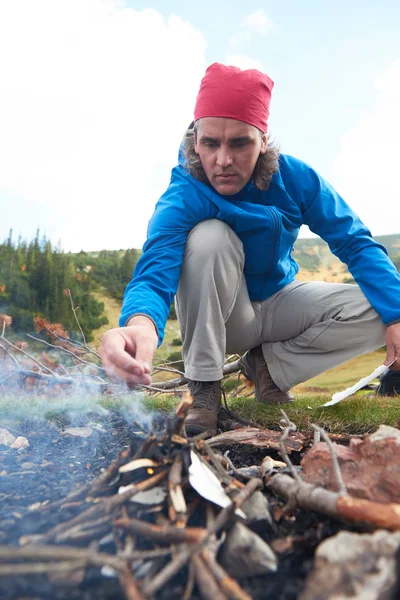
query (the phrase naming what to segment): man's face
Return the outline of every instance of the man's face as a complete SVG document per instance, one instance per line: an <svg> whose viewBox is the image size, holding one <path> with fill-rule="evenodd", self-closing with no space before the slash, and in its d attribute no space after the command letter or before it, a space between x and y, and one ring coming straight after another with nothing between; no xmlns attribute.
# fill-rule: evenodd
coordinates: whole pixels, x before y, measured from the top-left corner
<svg viewBox="0 0 400 600"><path fill-rule="evenodd" d="M203 117L197 124L197 133L195 139L194 150L199 156L205 172L210 183L219 194L226 195L232 195L238 193L249 181L253 173L259 155L265 153L267 148L267 134L262 135L256 127L240 121L228 118L212 117Z"/></svg>

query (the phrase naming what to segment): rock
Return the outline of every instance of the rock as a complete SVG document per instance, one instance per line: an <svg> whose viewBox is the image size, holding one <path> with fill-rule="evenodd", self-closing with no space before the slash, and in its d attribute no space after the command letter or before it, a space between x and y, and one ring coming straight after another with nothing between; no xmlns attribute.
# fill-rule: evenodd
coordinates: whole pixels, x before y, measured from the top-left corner
<svg viewBox="0 0 400 600"><path fill-rule="evenodd" d="M396 600L396 553L400 548L400 532L393 533L379 530L371 534L360 534L343 531L321 543L316 550L313 569L306 580L304 588L298 600Z"/></svg>
<svg viewBox="0 0 400 600"><path fill-rule="evenodd" d="M0 446L4 446L11 447L11 446L16 439L14 435L13 435L6 429L2 427L0 427Z"/></svg>
<svg viewBox="0 0 400 600"><path fill-rule="evenodd" d="M22 463L21 464L21 468L25 470L30 470L34 468L35 466L35 464L31 462L24 462Z"/></svg>
<svg viewBox="0 0 400 600"><path fill-rule="evenodd" d="M397 502L400 497L400 430L382 424L377 431L364 439L351 439L349 447L334 444L345 484L350 495L382 503ZM308 451L301 462L302 468L302 478L308 482L337 492L337 486L332 467L330 450L325 442L319 442Z"/></svg>
<svg viewBox="0 0 400 600"><path fill-rule="evenodd" d="M259 530L267 528L272 529L273 527L273 523L269 508L268 500L261 491L257 490L252 494L250 498L243 503L241 507L247 518L246 524L250 527Z"/></svg>
<svg viewBox="0 0 400 600"><path fill-rule="evenodd" d="M67 428L59 434L62 435L68 435L72 437L85 438L89 437L92 435L93 431L90 427L69 427Z"/></svg>
<svg viewBox="0 0 400 600"><path fill-rule="evenodd" d="M16 449L21 449L26 448L30 446L30 444L27 438L22 436L18 436L20 437L17 437L11 446L11 448Z"/></svg>
<svg viewBox="0 0 400 600"><path fill-rule="evenodd" d="M266 573L277 570L277 558L274 552L266 542L262 538L242 524L238 522L233 525L228 533L221 552L221 565L234 577L249 577Z"/></svg>

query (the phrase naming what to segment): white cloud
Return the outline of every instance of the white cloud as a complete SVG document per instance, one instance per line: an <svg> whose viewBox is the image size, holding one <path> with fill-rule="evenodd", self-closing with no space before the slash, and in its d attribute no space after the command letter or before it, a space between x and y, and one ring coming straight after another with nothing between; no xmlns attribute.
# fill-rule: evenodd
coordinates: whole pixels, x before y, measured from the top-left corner
<svg viewBox="0 0 400 600"><path fill-rule="evenodd" d="M260 34L265 35L274 27L274 24L264 9L258 9L246 17L244 21L244 26L250 30Z"/></svg>
<svg viewBox="0 0 400 600"><path fill-rule="evenodd" d="M49 227L48 235L68 249L116 248L140 245L144 240L147 222L156 201L168 183L170 168L175 164L180 140L192 117L195 97L206 66L204 37L189 23L172 14L166 21L153 9L136 11L117 0L2 0L0 8L0 197L12 199L7 207L8 222L2 224L6 232L11 225L17 234L20 230L19 224L32 212L31 227Z"/></svg>
<svg viewBox="0 0 400 600"><path fill-rule="evenodd" d="M246 16L241 25L241 31L235 36L230 39L230 44L235 47L241 43L249 40L253 34L267 35L270 31L274 29L275 25L263 8L261 8Z"/></svg>
<svg viewBox="0 0 400 600"><path fill-rule="evenodd" d="M398 233L400 220L400 190L398 178L399 168L400 120L400 57L375 77L374 86L376 99L361 116L356 126L343 136L341 143L341 150L335 164L335 185L353 208L376 236L382 233Z"/></svg>

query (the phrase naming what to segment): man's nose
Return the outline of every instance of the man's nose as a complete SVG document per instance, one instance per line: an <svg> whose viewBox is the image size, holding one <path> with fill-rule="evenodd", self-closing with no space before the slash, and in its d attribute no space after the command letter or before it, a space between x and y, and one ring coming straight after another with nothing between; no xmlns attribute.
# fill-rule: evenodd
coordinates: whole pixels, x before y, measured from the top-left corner
<svg viewBox="0 0 400 600"><path fill-rule="evenodd" d="M231 154L229 150L229 148L220 147L217 154L217 165L222 168L226 168L232 164L232 159Z"/></svg>

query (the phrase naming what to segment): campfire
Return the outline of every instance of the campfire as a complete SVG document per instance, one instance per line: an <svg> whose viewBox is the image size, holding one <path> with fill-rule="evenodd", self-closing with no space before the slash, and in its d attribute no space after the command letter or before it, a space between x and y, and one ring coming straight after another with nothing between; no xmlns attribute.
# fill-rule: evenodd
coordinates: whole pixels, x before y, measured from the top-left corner
<svg viewBox="0 0 400 600"><path fill-rule="evenodd" d="M153 598L178 580L183 598L201 597L207 599L252 599L251 578L274 574L279 568L280 558L295 544L310 540L310 534L303 539L279 534L280 521L290 522L295 511L311 511L359 525L361 531L379 529L375 534L347 534L365 537L373 545L373 535L379 534L380 549L392 538L400 546L400 534L382 530L400 530L400 504L377 502L348 495L336 454L329 437L316 427L317 434L324 437L328 446L337 491L316 486L303 480L288 455L306 444L306 438L296 432L294 424L284 415L282 433L248 428L223 433L206 441L202 435L188 440L185 435L184 420L192 401L190 394L185 392L174 414L161 432L135 436L130 445L93 481L73 490L64 498L39 508L43 512L57 511L70 516L41 534L21 535L18 546L0 546L0 575L9 577L46 576L58 581L82 583L87 568L99 569L102 576L118 578L122 596L130 600ZM282 461L266 455L260 464L247 467L235 466L227 453L220 450L232 444L256 444L260 447L279 450ZM387 563L392 562L392 570L386 568L386 583L396 590L394 542L391 555L388 549ZM301 599L331 598L305 591ZM314 589L321 572L309 577L309 590ZM276 500L277 496L288 501L286 505Z"/></svg>
<svg viewBox="0 0 400 600"><path fill-rule="evenodd" d="M399 598L398 560L400 544L400 430L382 425L375 434L362 436L329 435L315 424L311 433L301 434L283 411L277 431L260 428L254 423L239 423L227 408L224 431L207 440L205 435L187 439L184 423L193 398L185 390L176 409L164 425L150 433L129 430L129 443L96 478L88 477L79 487L72 482L68 491L55 501L47 500L29 505L30 516L38 515L38 528L31 525L24 530L24 515L10 507L11 516L20 521L18 538L8 545L0 546L0 596L10 600L24 598L21 587L10 585L13 580L23 581L22 589L29 590L29 597L63 598L126 598L130 600L171 597L217 599L330 600L342 596L363 599ZM55 390L59 393L83 384L105 393L113 393L94 354L86 344L70 341L66 333L45 322L37 322L38 331L45 330L51 335L51 343L33 336L36 342L48 345L71 356L72 364L67 368L44 352L38 360L27 351L26 345L6 340L4 321L2 337L2 385L22 394L33 388L39 396ZM7 530L14 521L1 508L8 502L11 507L14 491L10 476L37 476L32 463L24 462L25 470L8 473L6 466L18 452L22 458L30 442L22 436L16 437L0 426L0 482L8 480L7 492L0 490L0 543L7 541ZM186 384L183 374L175 371L179 378L154 385L150 392L173 390ZM90 435L90 427L72 428L60 433L72 435ZM116 582L111 595L100 595L99 587L110 581ZM237 362L228 361L224 371L228 377L237 373ZM49 581L51 591L42 596L42 581ZM92 590L88 589L90 578L96 582Z"/></svg>

